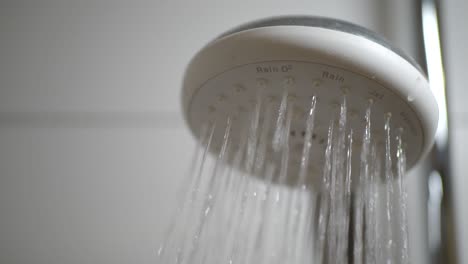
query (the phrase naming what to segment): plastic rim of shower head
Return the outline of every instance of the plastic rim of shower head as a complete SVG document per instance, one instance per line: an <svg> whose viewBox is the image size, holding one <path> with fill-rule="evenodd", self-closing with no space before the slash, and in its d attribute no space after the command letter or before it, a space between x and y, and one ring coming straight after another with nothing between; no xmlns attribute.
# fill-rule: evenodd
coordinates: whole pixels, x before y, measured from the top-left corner
<svg viewBox="0 0 468 264"><path fill-rule="evenodd" d="M331 117L330 112L322 109L332 106L338 102L343 90L347 90L348 110L363 117L369 99L374 100L373 121L374 127L383 127L383 115L391 112L393 124L404 129L406 142L407 168L409 169L428 153L433 143L438 120L437 102L430 90L426 76L415 62L374 33L362 27L339 20L321 17L302 17L294 16L264 19L238 27L220 36L201 49L191 61L186 71L183 84L182 101L184 116L192 132L198 137L201 124L234 115L237 118L245 118L251 110L258 86L264 86L268 98L279 99L286 82L291 85L290 90L302 111L307 111L310 96L316 94L321 111L317 113L315 130L322 135L326 134L326 128ZM214 149L222 143L222 132L212 138Z"/></svg>

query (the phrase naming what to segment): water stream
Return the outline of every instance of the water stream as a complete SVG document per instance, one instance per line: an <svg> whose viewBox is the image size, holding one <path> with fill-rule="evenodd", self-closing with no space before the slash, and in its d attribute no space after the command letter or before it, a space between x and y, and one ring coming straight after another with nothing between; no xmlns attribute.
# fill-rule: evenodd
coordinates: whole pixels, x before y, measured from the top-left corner
<svg viewBox="0 0 468 264"><path fill-rule="evenodd" d="M279 101L267 100L260 90L247 122L243 125L230 116L223 120L214 120L201 130L201 142L196 148L188 177L184 179L180 203L157 252L159 263L170 264L234 264L351 263L355 264L388 263L409 263L406 191L404 181L406 166L404 131L393 126L390 113L381 117L381 122L372 122L375 106L371 100L363 112L361 128L349 118L346 94L341 99L341 103L334 109L323 137L323 144L317 140L318 129L317 118L324 111L318 103L321 98L311 97L302 119L298 117L297 102L288 96L287 88ZM209 155L213 150L213 135L222 135L222 141L215 150L216 155ZM303 130L298 144L296 127L298 122L302 122ZM320 163L312 153L320 150ZM299 157L293 153L293 149L298 149ZM380 135L373 132L380 130L385 132ZM231 131L240 131L238 136Z"/></svg>

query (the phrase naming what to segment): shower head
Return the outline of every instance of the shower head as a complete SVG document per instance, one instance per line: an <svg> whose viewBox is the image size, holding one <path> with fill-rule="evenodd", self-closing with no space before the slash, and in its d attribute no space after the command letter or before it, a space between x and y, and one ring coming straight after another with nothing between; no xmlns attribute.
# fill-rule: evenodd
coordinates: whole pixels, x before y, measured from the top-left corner
<svg viewBox="0 0 468 264"><path fill-rule="evenodd" d="M289 162L300 160L303 150L306 118L310 109L312 96L316 105L315 123L312 140L310 171L324 162L324 152L330 120L334 120L343 98L346 97L348 123L352 128L355 135L361 135L365 125L365 111L372 101L372 133L377 138L384 135L384 116L392 115L392 127L403 129L406 147L407 167L411 168L428 152L432 145L438 118L437 104L431 92L425 75L415 62L372 32L359 26L333 19L320 17L293 17L272 18L258 21L241 26L218 37L197 53L188 66L183 85L182 102L185 118L191 130L200 139L200 131L203 124L224 122L229 118L232 122L230 144L232 149L240 146L246 134L242 131L242 126L234 123L248 123L259 103L276 105L279 109L284 97L293 104L291 124L289 130ZM210 148L214 152L220 152L225 129L218 129L213 135ZM273 118L261 114L258 126L266 119ZM353 147L358 150L362 144L355 139ZM397 129L393 129L391 137L395 137ZM272 128L269 137L274 137Z"/></svg>

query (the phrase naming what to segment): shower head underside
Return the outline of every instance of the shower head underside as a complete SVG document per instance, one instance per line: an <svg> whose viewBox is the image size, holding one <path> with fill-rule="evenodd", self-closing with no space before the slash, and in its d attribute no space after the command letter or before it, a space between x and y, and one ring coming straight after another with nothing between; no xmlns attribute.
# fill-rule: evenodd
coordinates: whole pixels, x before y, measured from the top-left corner
<svg viewBox="0 0 468 264"><path fill-rule="evenodd" d="M391 137L395 138L399 127L403 130L403 136L406 146L407 168L412 167L431 149L438 117L436 102L430 91L427 79L417 65L410 59L371 32L358 26L337 20L317 17L280 17L251 23L229 32L216 39L203 48L192 60L186 72L182 97L185 117L191 130L200 139L202 126L209 123L216 125L210 146L212 152L219 153L225 134L226 121L230 119L229 148L232 153L248 141L248 129L257 110L261 109L257 126L261 128L267 119L270 127L267 138L274 141L276 123L282 106L289 108L283 113L291 113L288 147L290 163L296 162L300 163L303 153L307 119L309 115L313 98L315 98L315 117L310 150L310 174L319 174L323 163L330 122L337 121L344 100L346 104L347 125L355 137L352 148L357 154L362 146L362 135L366 122L365 118L366 110L371 103L371 128L376 144L384 144L384 116L391 116ZM289 166L290 174L296 173L297 166ZM265 151L274 153L274 143ZM357 156L352 163L360 162Z"/></svg>

